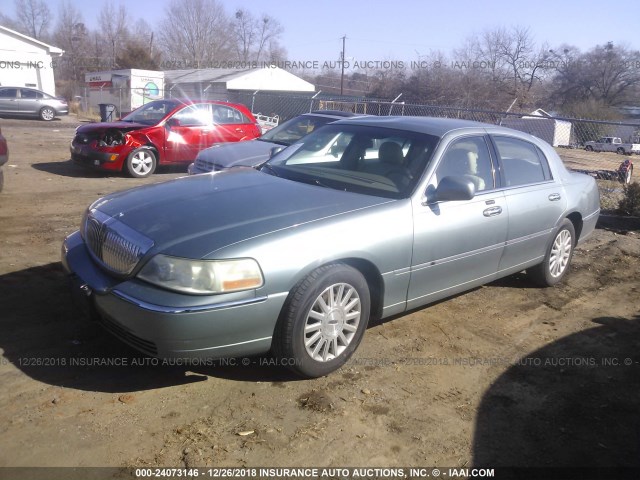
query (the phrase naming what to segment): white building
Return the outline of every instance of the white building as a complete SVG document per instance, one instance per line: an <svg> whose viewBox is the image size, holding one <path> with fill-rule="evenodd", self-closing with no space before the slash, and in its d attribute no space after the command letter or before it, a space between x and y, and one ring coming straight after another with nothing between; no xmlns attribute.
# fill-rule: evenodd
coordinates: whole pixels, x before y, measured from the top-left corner
<svg viewBox="0 0 640 480"><path fill-rule="evenodd" d="M115 105L119 116L123 115L151 101L164 98L164 72L135 69L124 69L99 72L85 73L85 85L87 89L88 106L96 110L101 103Z"/></svg>
<svg viewBox="0 0 640 480"><path fill-rule="evenodd" d="M224 100L230 99L230 92L252 92L256 91L269 92L307 93L316 91L314 85L285 70L275 66L264 66L266 67L242 70L236 69L197 69L165 71L165 98L172 97Z"/></svg>
<svg viewBox="0 0 640 480"><path fill-rule="evenodd" d="M59 57L63 55L64 51L60 49L0 25L0 86L7 86L30 87L38 89L52 95L56 95L53 66Z"/></svg>
<svg viewBox="0 0 640 480"><path fill-rule="evenodd" d="M529 114L521 117L509 117L502 119L501 125L507 127L525 132L535 136L547 142L554 147L570 145L572 140L572 123L567 121L554 118L548 113L541 109L537 109Z"/></svg>

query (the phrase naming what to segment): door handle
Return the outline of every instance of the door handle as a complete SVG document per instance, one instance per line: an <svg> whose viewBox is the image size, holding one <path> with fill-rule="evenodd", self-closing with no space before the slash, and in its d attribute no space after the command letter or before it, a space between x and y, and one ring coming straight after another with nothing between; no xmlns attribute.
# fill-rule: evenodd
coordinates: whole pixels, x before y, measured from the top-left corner
<svg viewBox="0 0 640 480"><path fill-rule="evenodd" d="M490 217L498 215L502 213L502 208L499 206L496 206L485 209L482 214L486 217Z"/></svg>
<svg viewBox="0 0 640 480"><path fill-rule="evenodd" d="M557 201L561 199L561 195L557 193L553 193L548 196L548 199L551 201Z"/></svg>
<svg viewBox="0 0 640 480"><path fill-rule="evenodd" d="M235 131L237 132L244 133L244 130L241 128L236 128Z"/></svg>

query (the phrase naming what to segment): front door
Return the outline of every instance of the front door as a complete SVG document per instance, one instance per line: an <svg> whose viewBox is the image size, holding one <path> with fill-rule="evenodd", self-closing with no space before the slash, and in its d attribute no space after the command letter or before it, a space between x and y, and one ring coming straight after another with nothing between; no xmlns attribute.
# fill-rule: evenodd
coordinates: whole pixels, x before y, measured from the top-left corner
<svg viewBox="0 0 640 480"><path fill-rule="evenodd" d="M495 188L495 170L485 136L480 135L457 138L447 148L430 182L425 197L414 201L414 246L407 308L413 308L446 297L484 283L495 277L507 235L508 223L507 205L503 193ZM446 176L469 180L474 184L476 192L471 200L441 201L437 199L436 193L439 182Z"/></svg>
<svg viewBox="0 0 640 480"><path fill-rule="evenodd" d="M13 114L20 114L18 99L18 88L0 88L0 112L4 113Z"/></svg>
<svg viewBox="0 0 640 480"><path fill-rule="evenodd" d="M176 113L165 122L165 160L169 163L186 163L193 162L200 151L212 145L210 132L215 129L211 108L211 104L202 103L188 106Z"/></svg>

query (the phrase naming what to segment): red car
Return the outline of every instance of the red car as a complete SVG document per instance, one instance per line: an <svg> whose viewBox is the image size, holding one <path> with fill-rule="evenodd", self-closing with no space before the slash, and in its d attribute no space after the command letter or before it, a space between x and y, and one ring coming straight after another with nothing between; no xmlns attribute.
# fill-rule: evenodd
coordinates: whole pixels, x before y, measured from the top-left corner
<svg viewBox="0 0 640 480"><path fill-rule="evenodd" d="M119 121L111 123L96 123L78 127L71 145L71 156L73 161L110 171L125 171L134 177L142 178L151 175L159 164L188 164L194 161L199 151L219 143L249 140L261 136L261 130L251 112L243 105L212 101L186 101L174 99L167 99L150 102L133 111Z"/></svg>

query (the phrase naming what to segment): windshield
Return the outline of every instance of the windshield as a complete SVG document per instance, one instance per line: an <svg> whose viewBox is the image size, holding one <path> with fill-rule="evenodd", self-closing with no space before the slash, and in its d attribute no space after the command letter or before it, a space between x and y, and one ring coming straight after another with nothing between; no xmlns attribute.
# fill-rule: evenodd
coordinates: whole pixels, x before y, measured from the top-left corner
<svg viewBox="0 0 640 480"><path fill-rule="evenodd" d="M122 119L122 121L136 123L140 123L148 125L154 125L158 123L168 114L181 104L174 100L158 100L146 104L133 111Z"/></svg>
<svg viewBox="0 0 640 480"><path fill-rule="evenodd" d="M293 180L331 188L393 198L404 198L410 195L419 179L430 161L434 150L439 140L436 136L393 129L356 125L339 124L323 126L276 156L262 168L266 173Z"/></svg>
<svg viewBox="0 0 640 480"><path fill-rule="evenodd" d="M307 115L303 115L289 120L265 133L260 139L288 146L312 132L317 128L328 123L336 120L335 118Z"/></svg>

